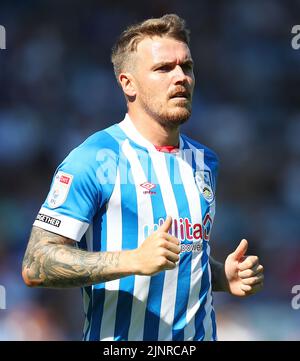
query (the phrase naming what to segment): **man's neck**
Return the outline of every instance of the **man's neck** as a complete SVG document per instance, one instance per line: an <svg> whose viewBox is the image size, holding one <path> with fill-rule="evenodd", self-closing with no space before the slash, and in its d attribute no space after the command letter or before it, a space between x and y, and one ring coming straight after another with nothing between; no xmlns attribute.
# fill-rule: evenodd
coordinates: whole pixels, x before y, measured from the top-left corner
<svg viewBox="0 0 300 361"><path fill-rule="evenodd" d="M128 110L128 114L134 125L140 134L151 143L156 146L178 146L179 142L179 127L173 128L168 128L164 127L160 124L154 119L150 116L146 114L141 115L137 114L133 111Z"/></svg>

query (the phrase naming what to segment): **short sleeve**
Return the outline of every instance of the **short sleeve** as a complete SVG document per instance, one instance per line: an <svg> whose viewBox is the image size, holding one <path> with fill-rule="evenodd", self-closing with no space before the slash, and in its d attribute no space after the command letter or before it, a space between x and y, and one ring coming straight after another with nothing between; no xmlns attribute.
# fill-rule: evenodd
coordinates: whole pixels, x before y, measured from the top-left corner
<svg viewBox="0 0 300 361"><path fill-rule="evenodd" d="M99 207L102 189L96 175L97 171L95 164L96 162L96 152L87 151L82 147L78 147L68 156L55 172L50 189L47 197L41 208L33 225L75 240L79 242L87 229Z"/></svg>

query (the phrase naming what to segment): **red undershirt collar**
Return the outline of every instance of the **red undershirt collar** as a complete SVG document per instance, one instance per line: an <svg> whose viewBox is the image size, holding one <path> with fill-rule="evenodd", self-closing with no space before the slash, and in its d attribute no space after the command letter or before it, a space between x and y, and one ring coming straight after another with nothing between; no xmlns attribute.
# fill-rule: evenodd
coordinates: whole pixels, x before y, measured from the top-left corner
<svg viewBox="0 0 300 361"><path fill-rule="evenodd" d="M159 152L173 153L177 152L179 148L179 144L178 146L157 146L155 145L156 150L161 151Z"/></svg>

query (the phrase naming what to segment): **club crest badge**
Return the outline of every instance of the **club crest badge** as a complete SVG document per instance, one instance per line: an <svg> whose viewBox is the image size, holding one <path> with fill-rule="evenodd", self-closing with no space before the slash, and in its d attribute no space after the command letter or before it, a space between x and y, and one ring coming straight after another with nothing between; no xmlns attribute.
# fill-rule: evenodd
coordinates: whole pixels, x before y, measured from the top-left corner
<svg viewBox="0 0 300 361"><path fill-rule="evenodd" d="M65 201L69 192L70 187L73 179L73 176L69 174L65 173L61 171L58 171L54 179L48 198L48 204L50 208L56 208L62 205Z"/></svg>
<svg viewBox="0 0 300 361"><path fill-rule="evenodd" d="M211 177L211 174L209 170L206 170L202 171L196 171L195 174L195 180L197 187L199 191L203 196L207 202L212 203L214 200L214 194Z"/></svg>

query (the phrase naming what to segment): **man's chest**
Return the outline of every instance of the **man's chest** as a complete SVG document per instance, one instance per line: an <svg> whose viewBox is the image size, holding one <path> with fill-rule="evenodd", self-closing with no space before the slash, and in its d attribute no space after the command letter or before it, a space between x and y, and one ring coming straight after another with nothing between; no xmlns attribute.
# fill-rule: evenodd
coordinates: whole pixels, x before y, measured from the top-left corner
<svg viewBox="0 0 300 361"><path fill-rule="evenodd" d="M168 162L164 157L160 157L154 162L145 162L136 164L132 163L120 164L117 180L113 194L117 192L118 196L112 196L108 204L108 208L118 208L122 210L123 219L135 226L130 228L135 231L144 239L159 227L168 215L173 218L172 226L170 232L183 242L190 242L208 240L215 213L215 200L213 188L212 173L208 167L201 170L182 160L174 157Z"/></svg>

